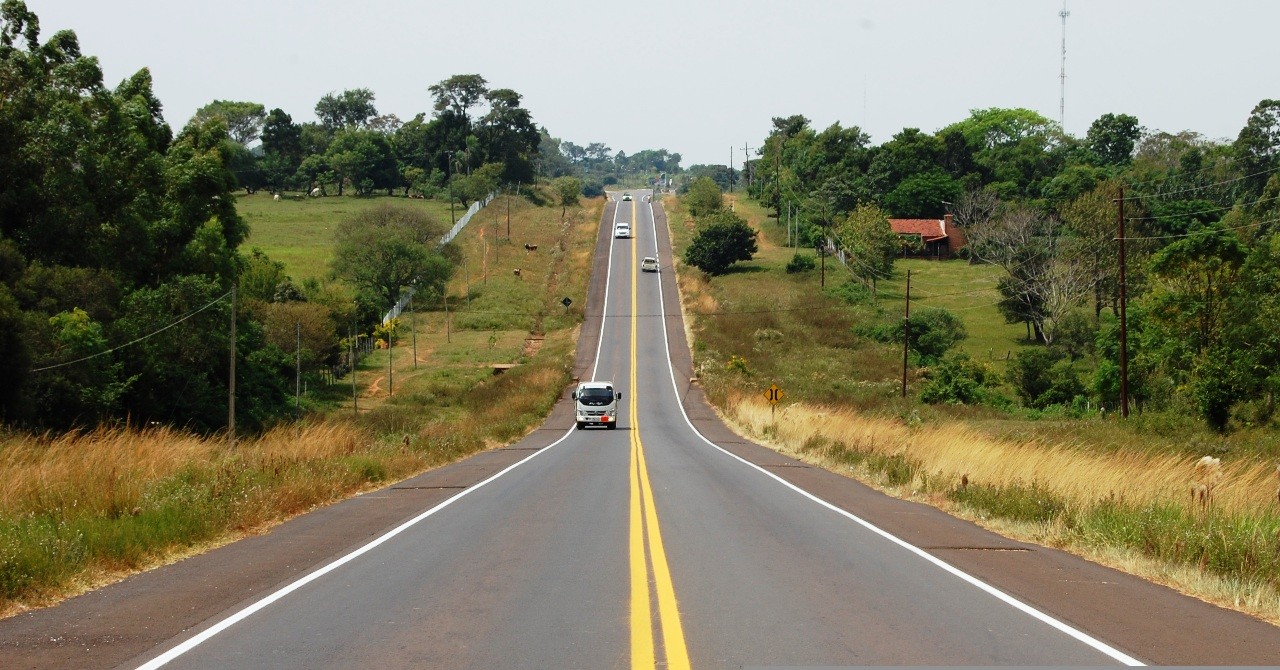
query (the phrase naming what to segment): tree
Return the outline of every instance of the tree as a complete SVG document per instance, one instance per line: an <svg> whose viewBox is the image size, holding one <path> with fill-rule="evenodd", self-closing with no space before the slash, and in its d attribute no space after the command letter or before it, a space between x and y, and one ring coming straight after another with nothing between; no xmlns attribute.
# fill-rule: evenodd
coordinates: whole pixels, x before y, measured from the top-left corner
<svg viewBox="0 0 1280 670"><path fill-rule="evenodd" d="M435 99L434 110L440 113L449 112L461 118L469 125L470 119L469 110L482 100L487 92L487 81L479 74L453 75L452 76L428 88Z"/></svg>
<svg viewBox="0 0 1280 670"><path fill-rule="evenodd" d="M340 196L344 181L350 182L359 195L369 196L375 188L393 189L399 182L399 172L391 145L386 135L374 131L351 128L342 130L336 134L325 155L325 162L337 177Z"/></svg>
<svg viewBox="0 0 1280 670"><path fill-rule="evenodd" d="M843 247L848 251L851 263L850 270L865 282L870 283L874 292L877 279L890 277L900 248L899 238L892 230L885 212L874 205L865 204L859 206L836 227L836 235Z"/></svg>
<svg viewBox="0 0 1280 670"><path fill-rule="evenodd" d="M498 89L487 93L485 97L490 107L489 112L479 121L477 132L487 162L495 162L503 165L501 181L507 183L530 183L533 179L533 162L537 155L541 137L529 111L520 106L521 96L511 89Z"/></svg>
<svg viewBox="0 0 1280 670"><path fill-rule="evenodd" d="M1080 304L1092 288L1089 275L1077 264L1060 252L1063 245L1063 227L1058 219L1040 214L1026 207L1013 207L982 225L967 230L970 252L980 260L999 266L1006 274L997 287L1003 296L998 307L1009 323L1026 322L1038 342L1052 343L1056 319L1063 317Z"/></svg>
<svg viewBox="0 0 1280 670"><path fill-rule="evenodd" d="M698 218L720 211L724 208L724 199L720 187L709 177L704 176L694 179L690 184L687 193L684 197L684 201L691 215Z"/></svg>
<svg viewBox="0 0 1280 670"><path fill-rule="evenodd" d="M374 93L366 88L344 90L341 94L329 93L322 97L315 107L315 112L323 127L331 133L343 128L364 128L370 120L377 116L377 111L374 105Z"/></svg>
<svg viewBox="0 0 1280 670"><path fill-rule="evenodd" d="M1234 149L1252 193L1259 193L1269 177L1269 172L1280 166L1280 99L1264 99L1256 105L1234 144Z"/></svg>
<svg viewBox="0 0 1280 670"><path fill-rule="evenodd" d="M498 189L505 166L501 163L486 163L469 175L454 175L453 191L463 205L473 202L480 201Z"/></svg>
<svg viewBox="0 0 1280 670"><path fill-rule="evenodd" d="M263 130L263 125L267 115L264 105L258 103L223 100L215 100L197 110L193 119L202 123L218 117L223 121L232 140L246 147L259 138Z"/></svg>
<svg viewBox="0 0 1280 670"><path fill-rule="evenodd" d="M1092 123L1086 135L1085 141L1088 148L1103 166L1124 166L1131 162L1135 146L1143 131L1137 118L1130 115L1106 113Z"/></svg>
<svg viewBox="0 0 1280 670"><path fill-rule="evenodd" d="M685 252L685 262L712 275L723 274L734 262L750 260L757 250L756 232L740 217L730 211L722 211L704 218L697 233Z"/></svg>
<svg viewBox="0 0 1280 670"><path fill-rule="evenodd" d="M263 124L262 137L263 152L269 155L274 154L300 161L303 153L301 127L293 123L292 117L279 108L274 108L267 115Z"/></svg>
<svg viewBox="0 0 1280 670"><path fill-rule="evenodd" d="M396 304L406 286L416 285L431 295L440 296L454 266L440 248L439 241L449 228L419 210L383 205L358 214L338 225L332 270L334 275L350 282L384 308Z"/></svg>
<svg viewBox="0 0 1280 670"><path fill-rule="evenodd" d="M898 218L939 218L945 211L945 202L955 201L961 192L960 184L939 169L909 176L884 197L884 206Z"/></svg>
<svg viewBox="0 0 1280 670"><path fill-rule="evenodd" d="M576 206L582 194L582 181L575 177L565 176L554 179L551 185L553 191L556 195L558 203L562 205L562 221L567 211L567 207L572 205Z"/></svg>
<svg viewBox="0 0 1280 670"><path fill-rule="evenodd" d="M1104 305L1115 292L1118 276L1118 261L1114 242L1116 227L1114 219L1116 199L1119 193L1117 184L1107 182L1073 200L1063 207L1061 215L1064 223L1073 234L1064 249L1070 260L1081 265L1089 277L1089 284L1093 294L1093 311L1095 319L1099 317Z"/></svg>
<svg viewBox="0 0 1280 670"><path fill-rule="evenodd" d="M1190 234L1171 243L1152 257L1149 268L1157 281L1147 298L1151 323L1163 327L1169 337L1197 355L1219 345L1231 304L1229 298L1239 278L1240 271L1248 256L1248 251L1235 234L1218 223L1194 231Z"/></svg>

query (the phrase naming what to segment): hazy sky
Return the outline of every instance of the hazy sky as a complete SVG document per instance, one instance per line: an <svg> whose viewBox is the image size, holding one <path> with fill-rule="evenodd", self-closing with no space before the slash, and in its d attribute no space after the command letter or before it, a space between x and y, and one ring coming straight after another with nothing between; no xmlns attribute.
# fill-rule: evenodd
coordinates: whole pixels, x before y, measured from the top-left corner
<svg viewBox="0 0 1280 670"><path fill-rule="evenodd" d="M407 120L433 103L427 87L455 74L480 73L492 88L512 88L524 96L524 105L553 135L580 144L602 141L616 152L663 148L683 155L683 165L729 162L741 163L743 143L757 148L775 116L803 114L820 130L835 122L863 127L878 145L906 126L932 132L966 117L973 107L1026 107L1058 120L1062 0L945 1L940 0L600 2L573 0L332 1L328 0L26 0L42 22L42 41L61 28L76 31L84 53L99 57L109 87L143 67L150 67L167 120L177 132L199 107L215 99L246 100L284 109L298 122L313 120L315 102L326 93L361 87L374 91L378 110ZM1280 97L1280 3L1269 0L1068 0L1065 129L1079 137L1101 113L1132 113L1147 129L1196 131L1212 138L1235 138L1257 101Z"/></svg>

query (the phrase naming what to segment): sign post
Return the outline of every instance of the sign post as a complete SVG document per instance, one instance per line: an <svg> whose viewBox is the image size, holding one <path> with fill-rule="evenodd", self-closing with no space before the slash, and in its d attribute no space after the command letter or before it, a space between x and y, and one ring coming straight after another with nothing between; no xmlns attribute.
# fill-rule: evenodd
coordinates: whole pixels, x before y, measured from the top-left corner
<svg viewBox="0 0 1280 670"><path fill-rule="evenodd" d="M766 399L771 405L771 419L776 426L776 404L783 398L784 394L781 388L773 383L763 394Z"/></svg>

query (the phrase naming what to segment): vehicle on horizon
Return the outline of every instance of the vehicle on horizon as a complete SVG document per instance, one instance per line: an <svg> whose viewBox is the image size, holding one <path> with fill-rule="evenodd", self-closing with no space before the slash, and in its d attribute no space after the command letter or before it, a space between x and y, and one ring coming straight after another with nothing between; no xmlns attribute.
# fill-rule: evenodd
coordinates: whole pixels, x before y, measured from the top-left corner
<svg viewBox="0 0 1280 670"><path fill-rule="evenodd" d="M631 201L632 199L632 195L628 192L624 192L622 198L623 201Z"/></svg>
<svg viewBox="0 0 1280 670"><path fill-rule="evenodd" d="M575 401L575 415L576 429L580 430L589 425L601 425L609 429L616 429L617 423L618 402L622 397L621 393L615 391L611 381L581 382L571 396Z"/></svg>

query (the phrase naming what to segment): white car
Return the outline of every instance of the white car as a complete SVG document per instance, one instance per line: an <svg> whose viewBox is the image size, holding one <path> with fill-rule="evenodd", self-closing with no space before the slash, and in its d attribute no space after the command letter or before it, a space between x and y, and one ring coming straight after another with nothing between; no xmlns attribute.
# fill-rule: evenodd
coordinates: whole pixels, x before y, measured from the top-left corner
<svg viewBox="0 0 1280 670"><path fill-rule="evenodd" d="M641 262L640 266L640 270L646 272L659 272L660 267L658 259L655 257L644 257Z"/></svg>
<svg viewBox="0 0 1280 670"><path fill-rule="evenodd" d="M628 192L624 192L622 199L624 201L631 201L632 199L632 195Z"/></svg>
<svg viewBox="0 0 1280 670"><path fill-rule="evenodd" d="M617 222L615 225L615 229L614 234L615 238L631 238L631 228L629 222Z"/></svg>

